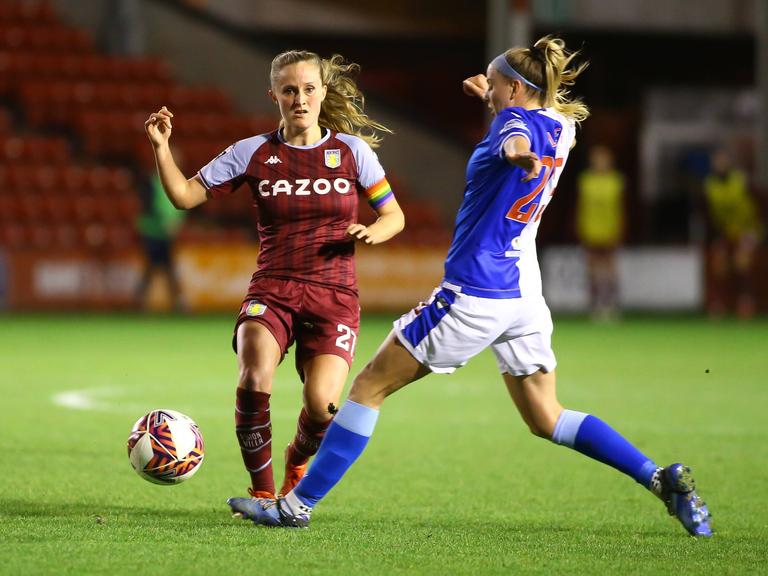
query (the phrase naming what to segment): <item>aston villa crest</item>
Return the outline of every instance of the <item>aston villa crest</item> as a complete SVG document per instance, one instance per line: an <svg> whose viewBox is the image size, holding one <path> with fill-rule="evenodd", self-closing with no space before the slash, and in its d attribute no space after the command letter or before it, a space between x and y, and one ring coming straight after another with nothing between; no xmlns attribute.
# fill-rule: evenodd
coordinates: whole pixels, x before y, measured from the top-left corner
<svg viewBox="0 0 768 576"><path fill-rule="evenodd" d="M324 151L325 157L325 165L329 168L336 168L340 166L341 162L341 156L340 149L330 149Z"/></svg>

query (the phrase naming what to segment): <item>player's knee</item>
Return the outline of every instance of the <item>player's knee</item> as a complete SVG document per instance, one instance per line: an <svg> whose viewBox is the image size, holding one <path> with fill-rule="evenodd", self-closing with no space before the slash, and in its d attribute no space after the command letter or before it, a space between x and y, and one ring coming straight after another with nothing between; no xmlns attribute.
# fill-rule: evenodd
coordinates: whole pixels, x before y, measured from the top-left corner
<svg viewBox="0 0 768 576"><path fill-rule="evenodd" d="M333 398L312 398L306 400L305 409L310 420L317 422L325 422L332 418L337 410L337 406Z"/></svg>
<svg viewBox="0 0 768 576"><path fill-rule="evenodd" d="M238 383L239 387L249 390L270 393L272 387L273 371L253 366L242 366L239 371L239 379Z"/></svg>
<svg viewBox="0 0 768 576"><path fill-rule="evenodd" d="M551 439L552 433L548 428L537 423L533 422L529 422L528 425L529 431L534 435L541 438L547 439Z"/></svg>
<svg viewBox="0 0 768 576"><path fill-rule="evenodd" d="M547 415L541 414L533 414L526 418L525 420L530 432L535 436L549 440L552 437L556 423L556 419L549 418Z"/></svg>

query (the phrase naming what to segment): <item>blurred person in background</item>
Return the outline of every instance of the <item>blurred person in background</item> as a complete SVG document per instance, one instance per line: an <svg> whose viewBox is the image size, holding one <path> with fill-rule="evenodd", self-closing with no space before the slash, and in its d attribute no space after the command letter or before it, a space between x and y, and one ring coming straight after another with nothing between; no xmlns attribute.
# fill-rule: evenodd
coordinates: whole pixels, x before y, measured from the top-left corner
<svg viewBox="0 0 768 576"><path fill-rule="evenodd" d="M585 250L590 294L590 309L593 320L603 321L615 319L619 313L618 296L617 252L623 240L625 223L624 206L624 177L614 166L614 159L611 150L605 146L597 145L589 149L589 166L578 175L577 192L576 228L578 239Z"/></svg>
<svg viewBox="0 0 768 576"><path fill-rule="evenodd" d="M543 296L535 240L541 216L551 200L575 139L577 124L587 118L590 110L580 101L569 98L567 90L588 64L573 65L577 53L568 52L562 39L546 36L529 47L512 48L493 59L486 72L463 81L465 93L484 99L495 116L484 139L476 146L468 164L464 193L446 263L444 279L429 299L395 321L392 331L362 371L356 376L348 398L335 417L306 476L283 499L229 499L232 511L263 526L308 527L313 507L333 488L364 450L374 430L382 403L389 395L431 373L452 373L488 347L493 351L501 377L519 413L532 433L620 470L659 498L692 536L711 536L708 509L696 492L689 468L678 463L662 468L601 419L593 415L564 408L557 399L555 374L556 360L550 343L554 324Z"/></svg>
<svg viewBox="0 0 768 576"><path fill-rule="evenodd" d="M146 310L152 307L149 301L149 289L155 276L165 280L166 294L165 300L169 302L172 309L177 312L184 311L185 307L174 259L174 244L184 218L184 212L174 207L164 189L161 179L155 170L141 172L138 178L138 187L141 200L141 211L136 224L144 255L144 269L136 290L136 301L139 308ZM182 164L180 152L175 147L173 153L177 163Z"/></svg>
<svg viewBox="0 0 768 576"><path fill-rule="evenodd" d="M153 147L158 172L170 199L178 208L191 208L211 199L231 193L244 184L251 190L258 212L259 254L257 266L235 324L233 343L239 366L235 419L237 440L251 481L250 495L270 499L276 494L272 466L272 433L269 403L275 371L290 347L295 343L295 366L303 384L303 404L294 438L285 451L285 475L280 493L288 493L304 474L309 458L314 455L331 421L353 359L358 334L360 311L354 260L355 240L374 245L387 241L403 229L405 220L373 148L381 142L378 133L390 131L363 113L363 98L354 79L360 67L336 55L326 60L308 51L288 51L275 56L271 66L269 95L283 118L276 130L234 143L188 180L178 168L169 145L174 115L165 106L151 115L144 125ZM357 222L359 193L379 216L369 227Z"/></svg>
<svg viewBox="0 0 768 576"><path fill-rule="evenodd" d="M712 278L707 304L709 315L719 317L726 313L730 304L734 304L737 316L743 319L751 318L755 314L756 308L752 285L752 279L756 250L763 236L763 228L756 200L751 193L746 173L735 165L730 150L716 149L711 156L711 171L704 181L704 189L709 225L708 260Z"/></svg>

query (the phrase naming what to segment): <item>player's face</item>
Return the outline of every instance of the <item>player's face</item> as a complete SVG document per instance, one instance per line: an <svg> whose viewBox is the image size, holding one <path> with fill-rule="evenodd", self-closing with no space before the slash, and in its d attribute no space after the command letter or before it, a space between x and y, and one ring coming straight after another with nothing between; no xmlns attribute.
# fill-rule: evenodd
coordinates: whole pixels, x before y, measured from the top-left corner
<svg viewBox="0 0 768 576"><path fill-rule="evenodd" d="M506 78L502 75L493 67L489 65L487 71L487 75L488 89L485 95L485 100L493 114L497 114L502 110L513 105L513 87Z"/></svg>
<svg viewBox="0 0 768 576"><path fill-rule="evenodd" d="M322 103L326 95L327 87L322 84L319 67L311 62L300 62L283 67L280 71L277 80L270 91L270 95L278 105L286 127L291 131L304 131L317 125Z"/></svg>

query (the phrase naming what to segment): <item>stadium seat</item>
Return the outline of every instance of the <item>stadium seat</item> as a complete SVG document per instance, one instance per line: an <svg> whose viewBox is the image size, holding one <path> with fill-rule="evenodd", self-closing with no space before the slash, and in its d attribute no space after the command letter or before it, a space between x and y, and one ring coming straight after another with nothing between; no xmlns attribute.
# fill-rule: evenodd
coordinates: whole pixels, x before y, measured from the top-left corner
<svg viewBox="0 0 768 576"><path fill-rule="evenodd" d="M0 4L0 23L50 23L56 20L54 11L50 2L46 1L31 2L27 0L22 1L18 0L3 0Z"/></svg>
<svg viewBox="0 0 768 576"><path fill-rule="evenodd" d="M18 223L12 222L2 222L0 225L0 245L10 249L27 247L29 235L26 227Z"/></svg>
<svg viewBox="0 0 768 576"><path fill-rule="evenodd" d="M18 223L21 218L21 207L17 195L13 194L0 194L0 222L6 224Z"/></svg>
<svg viewBox="0 0 768 576"><path fill-rule="evenodd" d="M51 229L54 240L54 244L57 248L68 249L77 247L81 239L76 228L70 223L62 223L51 226Z"/></svg>

